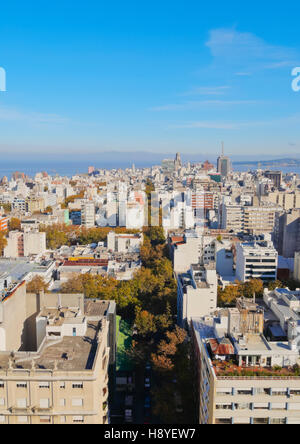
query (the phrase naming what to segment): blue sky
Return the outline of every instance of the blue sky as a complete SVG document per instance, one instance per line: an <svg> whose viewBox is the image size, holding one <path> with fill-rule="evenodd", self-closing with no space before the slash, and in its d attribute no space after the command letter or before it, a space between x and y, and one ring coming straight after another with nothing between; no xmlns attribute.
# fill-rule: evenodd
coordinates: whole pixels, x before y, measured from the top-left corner
<svg viewBox="0 0 300 444"><path fill-rule="evenodd" d="M203 2L191 0L113 1L16 1L12 0L1 5L0 24L0 64L7 72L7 92L0 92L0 150L3 155L14 155L46 152L89 155L101 151L140 151L196 153L210 154L219 152L222 140L230 155L263 156L300 155L300 94L291 90L292 68L300 65L299 3L294 0L283 5L255 0L250 2L228 1Z"/></svg>

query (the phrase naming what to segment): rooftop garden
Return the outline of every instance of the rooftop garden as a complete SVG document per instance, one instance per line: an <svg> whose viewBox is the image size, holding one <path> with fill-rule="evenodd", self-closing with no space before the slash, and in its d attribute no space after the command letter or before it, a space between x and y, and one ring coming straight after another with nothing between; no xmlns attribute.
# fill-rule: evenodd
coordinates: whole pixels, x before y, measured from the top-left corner
<svg viewBox="0 0 300 444"><path fill-rule="evenodd" d="M216 376L223 377L287 377L295 377L300 376L300 366L296 365L288 367L282 367L278 366L270 367L241 367L237 365L232 361L221 361L213 360L213 364Z"/></svg>

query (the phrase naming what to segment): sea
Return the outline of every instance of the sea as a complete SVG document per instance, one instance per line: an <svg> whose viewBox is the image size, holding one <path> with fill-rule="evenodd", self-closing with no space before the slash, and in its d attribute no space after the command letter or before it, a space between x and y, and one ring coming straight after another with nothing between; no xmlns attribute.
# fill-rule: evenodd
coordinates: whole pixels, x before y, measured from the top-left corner
<svg viewBox="0 0 300 444"><path fill-rule="evenodd" d="M89 166L94 165L95 168L112 170L113 169L123 169L131 167L132 163L117 159L109 161L105 160L101 162L95 162L88 160L53 161L37 161L21 159L16 158L15 160L0 160L0 178L4 176L10 177L16 171L22 172L31 177L34 177L36 173L46 171L49 175L53 176L57 175L71 177L77 174L87 173ZM294 167L273 168L274 169L281 170L284 174L289 173L295 173L300 175L300 168ZM148 159L145 161L140 161L135 163L135 167L139 168L146 167L151 167L154 163ZM233 165L234 171L239 171L244 172L250 170L249 165ZM256 170L254 166L251 170Z"/></svg>

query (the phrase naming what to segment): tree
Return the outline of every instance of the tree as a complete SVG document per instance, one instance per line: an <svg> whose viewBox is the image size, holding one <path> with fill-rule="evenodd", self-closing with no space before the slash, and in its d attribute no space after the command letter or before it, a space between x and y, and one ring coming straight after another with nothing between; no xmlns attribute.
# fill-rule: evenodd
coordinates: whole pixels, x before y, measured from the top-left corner
<svg viewBox="0 0 300 444"><path fill-rule="evenodd" d="M236 280L235 284L234 284L227 286L223 289L220 286L218 289L218 304L221 306L229 306L234 305L235 301L242 295L242 284Z"/></svg>
<svg viewBox="0 0 300 444"><path fill-rule="evenodd" d="M272 291L276 289L277 288L282 288L283 285L281 281L280 280L276 280L271 282L268 284L268 290Z"/></svg>
<svg viewBox="0 0 300 444"><path fill-rule="evenodd" d="M145 339L152 336L157 330L157 328L154 315L145 310L141 310L141 308L137 306L136 311L135 326L137 330L138 335Z"/></svg>
<svg viewBox="0 0 300 444"><path fill-rule="evenodd" d="M18 230L18 232L21 228L21 220L17 218L14 218L14 217L10 219L9 224L9 230L12 231Z"/></svg>
<svg viewBox="0 0 300 444"><path fill-rule="evenodd" d="M42 277L37 275L38 276L33 277L32 280L27 283L26 290L29 293L33 293L38 294L42 291L47 292L49 286Z"/></svg>
<svg viewBox="0 0 300 444"><path fill-rule="evenodd" d="M0 256L3 256L3 252L4 250L7 245L6 232L0 231Z"/></svg>
<svg viewBox="0 0 300 444"><path fill-rule="evenodd" d="M264 285L262 280L258 279L252 279L249 281L244 283L243 286L243 295L250 298L254 296L254 295L259 296L261 296L263 293Z"/></svg>

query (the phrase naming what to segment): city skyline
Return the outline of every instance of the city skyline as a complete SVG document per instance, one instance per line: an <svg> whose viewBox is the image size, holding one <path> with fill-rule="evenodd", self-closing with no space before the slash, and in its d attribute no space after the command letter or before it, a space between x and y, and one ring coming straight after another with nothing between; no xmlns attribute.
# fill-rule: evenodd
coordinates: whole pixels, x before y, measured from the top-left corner
<svg viewBox="0 0 300 444"><path fill-rule="evenodd" d="M184 155L201 152L219 154L221 141L225 140L225 153L230 156L258 156L263 152L265 157L297 157L300 150L299 131L299 93L292 90L292 69L300 65L300 39L294 31L297 27L297 4L292 5L294 12L265 7L256 1L252 5L252 12L239 7L234 0L225 5L218 2L218 6L200 5L191 0L184 8L182 2L152 2L150 9L133 1L125 5L118 1L114 7L91 1L86 4L84 9L67 1L61 5L56 1L40 10L32 1L24 5L18 1L2 7L0 22L0 36L4 44L0 56L0 66L6 70L7 83L6 92L0 92L0 152L33 157L42 151L56 155L62 152L79 156L83 151L91 156L99 152L135 152L172 153L179 151ZM260 15L255 14L259 7Z"/></svg>

